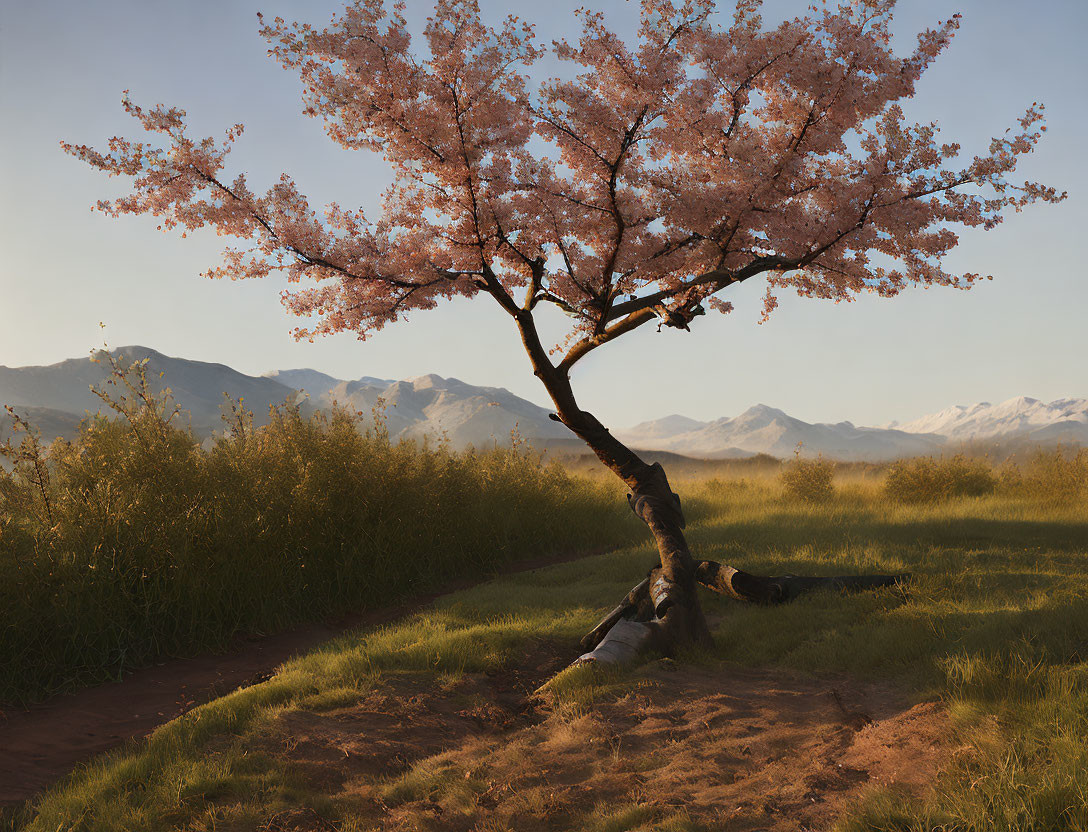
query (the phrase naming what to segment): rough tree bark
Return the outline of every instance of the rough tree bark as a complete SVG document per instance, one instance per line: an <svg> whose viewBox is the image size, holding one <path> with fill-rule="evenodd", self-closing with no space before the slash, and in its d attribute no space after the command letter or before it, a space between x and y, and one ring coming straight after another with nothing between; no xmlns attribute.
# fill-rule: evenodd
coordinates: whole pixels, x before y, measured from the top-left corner
<svg viewBox="0 0 1088 832"><path fill-rule="evenodd" d="M710 644L710 634L700 606L696 588L696 567L683 534L684 520L679 498L670 487L660 464L649 465L617 439L593 416L579 407L572 390L566 370L551 363L540 341L532 314L526 310L517 310L515 316L523 342L535 373L544 385L556 408L553 418L562 423L586 443L602 463L623 480L630 489L629 502L633 511L648 525L657 545L660 565L651 576L646 588L653 605L653 624L648 638L656 648L667 651L674 645L684 643Z"/></svg>

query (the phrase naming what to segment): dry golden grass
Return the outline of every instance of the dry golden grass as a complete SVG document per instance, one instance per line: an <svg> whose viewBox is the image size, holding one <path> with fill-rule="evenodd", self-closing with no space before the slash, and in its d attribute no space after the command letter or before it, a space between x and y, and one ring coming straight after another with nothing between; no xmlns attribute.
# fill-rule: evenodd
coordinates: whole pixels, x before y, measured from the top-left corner
<svg viewBox="0 0 1088 832"><path fill-rule="evenodd" d="M0 473L0 667L0 703L24 702L82 685L114 679L151 662L223 647L240 633L272 633L294 624L390 604L399 597L426 592L453 579L493 574L509 562L535 556L596 549L638 537L638 523L623 506L617 487L576 479L521 444L507 449L455 452L442 444L391 442L383 430L344 410L306 418L288 404L273 413L271 423L259 429L236 403L227 434L210 448L172 422L170 397L150 395L140 366L117 370L128 395L106 394L122 417L87 421L75 442L58 441L46 450L31 432L5 449L15 466Z"/></svg>

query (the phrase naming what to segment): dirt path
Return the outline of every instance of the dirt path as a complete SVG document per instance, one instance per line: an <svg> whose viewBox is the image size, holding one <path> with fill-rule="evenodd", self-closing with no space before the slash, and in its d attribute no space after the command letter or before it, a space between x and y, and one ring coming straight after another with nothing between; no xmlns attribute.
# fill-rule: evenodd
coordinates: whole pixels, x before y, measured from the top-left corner
<svg viewBox="0 0 1088 832"><path fill-rule="evenodd" d="M335 802L338 815L351 817L364 828L458 832L487 829L538 832L584 828L626 828L683 819L730 832L787 832L830 828L851 802L873 787L892 786L917 794L929 786L950 755L948 715L939 703L912 704L892 687L846 679L816 680L786 672L731 667L713 671L661 662L627 693L573 713L552 713L532 707L532 686L565 664L566 658L545 650L525 663L522 673L470 674L445 687L412 675L389 679L355 705L326 712L288 711L265 736L263 750L279 759L316 793ZM310 832L335 828L329 820L310 808L288 810L268 818L266 828Z"/></svg>
<svg viewBox="0 0 1088 832"><path fill-rule="evenodd" d="M238 688L265 680L288 658L307 651L350 629L386 624L424 608L442 595L464 589L480 581L461 580L445 586L439 591L418 596L392 607L354 615L332 623L307 625L271 636L241 640L232 651L181 660L172 660L135 672L116 683L104 684L47 700L26 710L8 709L0 712L0 806L17 806L69 773L77 765L132 738L144 737L158 727L195 707ZM588 556L582 553L521 561L504 570L504 574L527 571Z"/></svg>

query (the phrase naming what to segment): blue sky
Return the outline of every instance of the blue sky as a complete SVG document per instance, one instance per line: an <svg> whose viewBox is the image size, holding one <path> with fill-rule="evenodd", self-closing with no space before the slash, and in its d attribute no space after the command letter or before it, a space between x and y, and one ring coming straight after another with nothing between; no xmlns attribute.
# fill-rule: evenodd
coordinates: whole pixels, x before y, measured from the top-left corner
<svg viewBox="0 0 1088 832"><path fill-rule="evenodd" d="M102 146L112 134L136 135L118 103L123 88L140 104L168 103L187 109L194 134L217 134L237 120L248 126L231 161L257 187L288 170L315 202L334 200L374 211L389 174L377 156L340 150L324 137L319 123L300 116L298 80L271 61L257 32L256 12L325 23L340 4L281 0L95 0L2 0L0 21L0 365L42 364L84 355L107 338L112 345L141 343L172 355L221 362L248 373L307 366L347 379L366 375L401 378L431 373L502 387L545 404L509 321L484 298L418 315L362 343L349 334L299 345L288 334L296 322L280 307L278 281L211 282L198 274L216 261L222 241L213 234L160 234L148 218L111 219L88 210L96 199L123 191L123 186L60 152L59 139ZM704 419L732 415L760 401L808 420L872 423L909 418L954 404L1027 395L1045 399L1088 395L1088 270L1081 247L1088 223L1088 181L1081 148L1088 131L1088 56L1081 39L1088 26L1088 4L1078 0L900 0L896 42L910 47L914 32L959 10L964 23L951 49L927 75L907 114L920 120L938 119L946 139L961 141L967 153L980 152L1036 99L1047 103L1049 134L1021 173L1070 191L1065 204L1030 208L990 233L970 232L949 262L955 269L993 273L994 279L969 292L914 290L892 300L868 298L839 306L787 296L769 323L758 325L763 285L745 284L731 295L736 313L699 319L692 333L639 331L589 357L574 375L583 405L614 427L677 412ZM535 22L543 39L577 35L572 11L583 4L602 9L622 32L637 18L637 5L619 0L556 0L547 4L514 4L514 11ZM772 21L802 9L806 3L770 0L764 16ZM409 16L417 27L431 6L409 0ZM511 5L483 0L484 13L494 21Z"/></svg>

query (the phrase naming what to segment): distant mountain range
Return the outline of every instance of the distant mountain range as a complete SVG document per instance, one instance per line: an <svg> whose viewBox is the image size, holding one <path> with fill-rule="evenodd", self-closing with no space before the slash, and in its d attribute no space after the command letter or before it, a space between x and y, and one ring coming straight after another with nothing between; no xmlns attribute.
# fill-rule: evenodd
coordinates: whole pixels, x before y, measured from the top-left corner
<svg viewBox="0 0 1088 832"><path fill-rule="evenodd" d="M641 448L675 452L694 457L717 458L764 452L778 457L789 456L800 445L803 455L820 453L833 458L852 460L874 460L947 451L972 442L1039 443L1047 444L1068 443L1088 446L1088 399L1062 399L1047 403L1027 397L1018 397L996 405L985 402L968 406L956 406L903 424L893 423L878 427L857 427L848 421L835 424L809 424L765 405L757 405L736 417L703 422L676 415L640 424L616 434L625 442Z"/></svg>
<svg viewBox="0 0 1088 832"><path fill-rule="evenodd" d="M443 437L456 447L508 444L515 429L524 437L539 440L567 440L572 436L564 426L548 418L548 410L519 397L502 388L472 386L454 378L445 378L432 374L402 381L397 381L365 377L355 381L344 381L310 370L291 370L268 373L264 377L285 384L291 384L308 394L310 405L320 409L331 407L335 402L367 415L381 404L390 437Z"/></svg>
<svg viewBox="0 0 1088 832"><path fill-rule="evenodd" d="M698 458L730 458L762 453L788 458L799 448L805 456L819 454L845 460L871 460L939 453L945 443L945 438L932 434L913 433L895 429L858 427L849 422L833 424L810 424L790 416L783 411L760 404L732 418L727 417L705 423L674 415L616 432L617 437L629 445L650 450L669 451Z"/></svg>
<svg viewBox="0 0 1088 832"><path fill-rule="evenodd" d="M147 347L129 346L113 350L114 355L123 356L126 364L148 358L147 376L155 391L169 386L175 398L185 409L194 430L204 436L221 427L220 408L224 402L223 392L229 392L233 398L244 397L245 406L254 412L257 419L267 420L268 407L296 397L295 390L270 378L255 378L238 372L224 365L169 357ZM12 368L0 366L0 405L12 405L21 415L29 408L47 408L50 412L51 424L67 428L54 434L68 436L74 433L75 424L88 412L93 413L106 409L103 403L90 389L92 385L101 388L110 374L110 365L87 358L65 360L53 365Z"/></svg>
<svg viewBox="0 0 1088 832"><path fill-rule="evenodd" d="M288 400L300 402L304 413L331 407L334 402L369 415L382 402L387 427L392 437L445 437L456 447L508 444L513 430L542 443L567 441L572 438L566 428L548 418L548 411L501 388L479 387L432 375L401 381L365 377L349 382L309 369L274 371L259 377L246 376L224 365L170 357L144 346L129 346L112 350L127 363L148 358L147 377L156 392L169 386L176 401L184 408L183 416L197 434L205 437L224 427L220 416L225 394L243 398L245 407L253 412L256 424L267 424L269 407ZM109 376L109 365L89 358L66 360L53 365L12 368L0 366L0 404L12 405L19 414L40 428L45 439L75 436L77 423L88 413L106 412L105 404L89 389L93 385L101 388ZM0 418L0 439L8 434L9 422Z"/></svg>
<svg viewBox="0 0 1088 832"><path fill-rule="evenodd" d="M367 414L382 404L390 437L445 437L456 447L507 444L513 429L543 448L583 448L564 426L548 418L548 410L500 388L474 386L452 378L428 375L404 381L369 377L345 381L311 369L273 371L259 377L244 375L224 365L170 357L145 347L133 346L114 350L128 361L148 358L148 378L155 390L169 385L195 432L204 437L223 427L220 416L224 393L243 398L258 424L267 423L268 406L296 400L306 413L338 403ZM735 417L704 422L676 414L615 432L618 438L635 448L709 459L745 457L760 453L790 457L800 444L801 453L847 460L876 460L942 452L970 441L1014 441L1088 443L1088 399L1063 399L1048 403L1024 397L993 405L986 403L955 407L905 423L861 428L849 422L810 424L764 404L752 407ZM109 366L83 357L41 367L0 368L0 404L8 404L41 429L44 439L73 436L79 419L104 407L88 387L105 383ZM0 420L0 438L7 433L6 420Z"/></svg>

